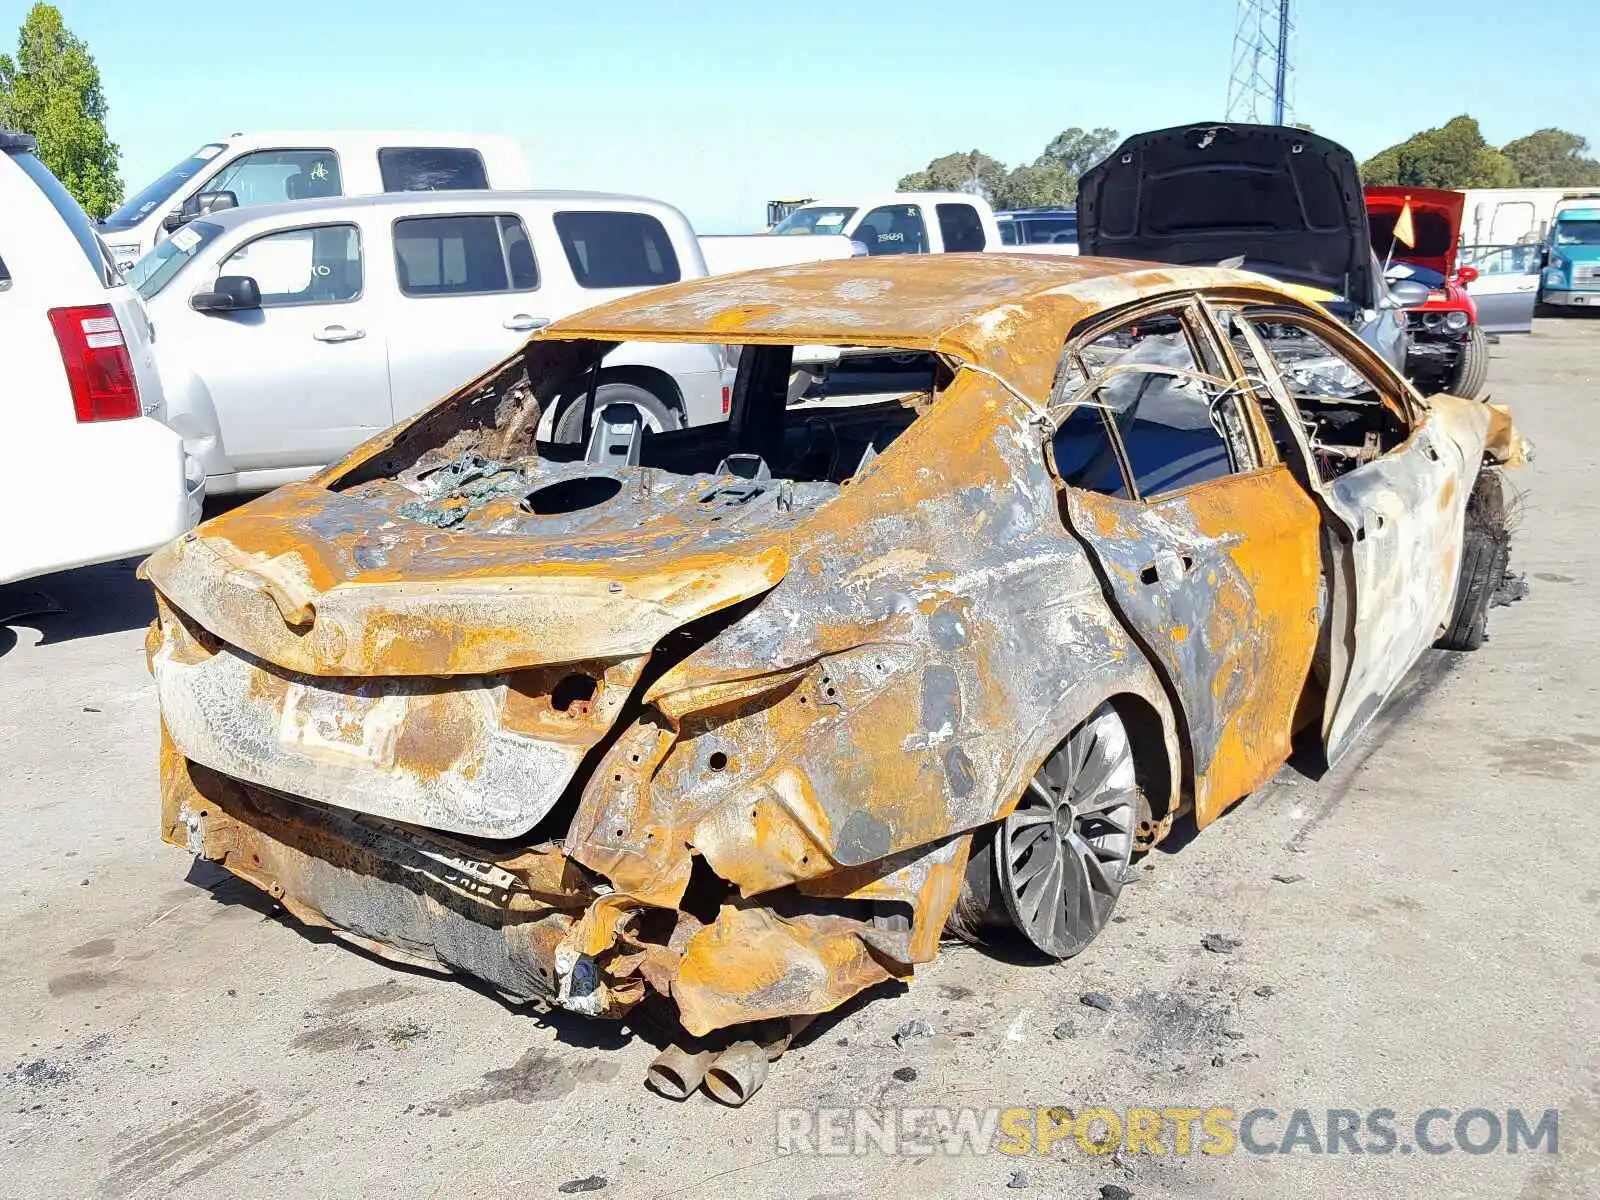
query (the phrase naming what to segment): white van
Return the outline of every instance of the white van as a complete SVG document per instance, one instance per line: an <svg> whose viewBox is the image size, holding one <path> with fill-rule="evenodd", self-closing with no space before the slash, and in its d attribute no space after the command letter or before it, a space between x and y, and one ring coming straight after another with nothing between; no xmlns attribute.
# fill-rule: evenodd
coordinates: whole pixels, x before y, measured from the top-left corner
<svg viewBox="0 0 1600 1200"><path fill-rule="evenodd" d="M528 165L516 140L502 135L400 131L309 130L239 133L205 144L132 197L98 226L119 267L124 270L188 220L217 209L304 199L399 192L491 188L525 188L531 185Z"/></svg>
<svg viewBox="0 0 1600 1200"><path fill-rule="evenodd" d="M204 482L199 463L187 456L179 436L161 422L165 406L141 299L124 282L79 205L35 155L33 138L0 130L0 424L0 583L147 552L192 527L199 517Z"/></svg>
<svg viewBox="0 0 1600 1200"><path fill-rule="evenodd" d="M542 325L607 300L708 273L699 242L684 215L669 204L638 197L564 191L475 191L385 195L264 206L216 213L188 222L128 273L149 306L172 425L205 465L209 493L261 490L307 476L503 359ZM626 404L639 409L646 428L659 431L724 419L728 411L724 350L711 344L625 343L606 356L598 382L597 405ZM585 413L577 404L545 413L545 436L578 441ZM815 239L819 248L849 256L843 239Z"/></svg>

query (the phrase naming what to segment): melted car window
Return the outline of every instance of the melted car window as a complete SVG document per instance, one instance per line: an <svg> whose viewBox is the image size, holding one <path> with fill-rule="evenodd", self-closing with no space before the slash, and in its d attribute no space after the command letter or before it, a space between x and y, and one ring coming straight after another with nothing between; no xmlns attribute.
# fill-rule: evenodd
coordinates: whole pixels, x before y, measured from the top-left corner
<svg viewBox="0 0 1600 1200"><path fill-rule="evenodd" d="M1255 314L1248 320L1271 358L1307 429L1319 472L1325 481L1357 468L1401 446L1410 434L1409 426L1385 400L1379 384L1302 322Z"/></svg>
<svg viewBox="0 0 1600 1200"><path fill-rule="evenodd" d="M1105 409L1120 438L1138 493L1147 500L1247 469L1249 461L1237 401L1223 396L1223 382L1208 378L1197 360L1182 323L1176 316L1160 315L1121 327L1088 343L1080 352L1087 373L1103 380L1095 391L1095 403Z"/></svg>

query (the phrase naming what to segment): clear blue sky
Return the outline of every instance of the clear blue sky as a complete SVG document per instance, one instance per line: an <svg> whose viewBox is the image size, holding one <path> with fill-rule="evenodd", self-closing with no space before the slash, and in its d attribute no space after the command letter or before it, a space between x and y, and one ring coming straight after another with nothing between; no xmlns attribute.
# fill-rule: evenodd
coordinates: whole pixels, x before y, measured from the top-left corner
<svg viewBox="0 0 1600 1200"><path fill-rule="evenodd" d="M1108 125L1124 133L1223 114L1236 0L1097 1L810 0L734 3L717 0L284 0L175 3L171 0L56 0L70 28L87 41L102 71L125 180L133 191L205 141L232 131L279 127L471 128L520 138L540 184L636 191L676 202L707 232L757 228L768 198L884 188L944 151L979 148L1011 164L1032 159L1062 127ZM1442 0L1297 0L1295 115L1363 156L1465 110L1478 117L1492 143L1555 124L1600 141L1600 0ZM0 0L0 37L10 49L29 0Z"/></svg>

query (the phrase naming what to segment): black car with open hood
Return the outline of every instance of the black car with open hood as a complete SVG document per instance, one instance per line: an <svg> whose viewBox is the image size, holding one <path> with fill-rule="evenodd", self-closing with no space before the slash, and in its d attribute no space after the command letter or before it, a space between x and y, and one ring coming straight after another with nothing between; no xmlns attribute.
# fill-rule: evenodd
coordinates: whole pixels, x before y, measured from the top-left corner
<svg viewBox="0 0 1600 1200"><path fill-rule="evenodd" d="M1372 253L1366 208L1355 159L1348 150L1327 138L1293 127L1205 123L1134 134L1080 179L1078 201L1079 242L1082 254L1189 265L1213 264L1242 257L1244 269L1333 292L1361 309L1376 309L1384 293Z"/></svg>

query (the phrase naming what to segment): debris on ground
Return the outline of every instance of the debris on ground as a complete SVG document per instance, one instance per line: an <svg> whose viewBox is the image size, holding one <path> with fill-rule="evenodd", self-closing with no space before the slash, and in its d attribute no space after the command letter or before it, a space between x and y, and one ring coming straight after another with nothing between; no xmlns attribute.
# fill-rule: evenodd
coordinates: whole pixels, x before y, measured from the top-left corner
<svg viewBox="0 0 1600 1200"><path fill-rule="evenodd" d="M1229 954L1244 944L1241 939L1218 933L1208 933L1201 940L1202 946L1208 951L1221 954Z"/></svg>
<svg viewBox="0 0 1600 1200"><path fill-rule="evenodd" d="M1023 1171L1013 1171L1006 1186L1010 1189L1023 1189L1029 1187L1029 1178Z"/></svg>
<svg viewBox="0 0 1600 1200"><path fill-rule="evenodd" d="M1507 570L1502 576L1500 584L1493 593L1490 601L1491 607L1506 606L1526 598L1530 590L1525 573L1514 573Z"/></svg>
<svg viewBox="0 0 1600 1200"><path fill-rule="evenodd" d="M557 1190L561 1194L573 1194L597 1191L606 1187L608 1182L605 1177L597 1175L567 1181L559 1185Z"/></svg>
<svg viewBox="0 0 1600 1200"><path fill-rule="evenodd" d="M1289 885L1303 881L1305 876L1297 874L1274 874L1270 877L1275 881L1282 884Z"/></svg>
<svg viewBox="0 0 1600 1200"><path fill-rule="evenodd" d="M1128 1188L1114 1183L1100 1185L1100 1200L1132 1200L1133 1194Z"/></svg>
<svg viewBox="0 0 1600 1200"><path fill-rule="evenodd" d="M1058 1040L1067 1040L1076 1036L1077 1032L1075 1023L1071 1019L1060 1022L1052 1031L1052 1035Z"/></svg>
<svg viewBox="0 0 1600 1200"><path fill-rule="evenodd" d="M1272 996L1276 993L1276 989L1270 984L1261 984L1252 991L1254 995L1261 998L1268 998Z"/></svg>
<svg viewBox="0 0 1600 1200"><path fill-rule="evenodd" d="M915 1068L907 1066L896 1069L892 1074L894 1079L903 1083L907 1083L914 1082L918 1077L918 1073Z"/></svg>
<svg viewBox="0 0 1600 1200"><path fill-rule="evenodd" d="M1086 992L1079 996L1080 1004L1103 1011L1109 1012L1114 1009L1115 1003L1109 996L1099 992Z"/></svg>
<svg viewBox="0 0 1600 1200"><path fill-rule="evenodd" d="M7 1079L14 1083L35 1086L54 1085L68 1083L75 1077L75 1073L70 1067L45 1059L39 1059L19 1066L6 1074Z"/></svg>
<svg viewBox="0 0 1600 1200"><path fill-rule="evenodd" d="M926 1021L920 1018L912 1018L904 1022L895 1033L892 1038L896 1046L903 1046L906 1041L916 1038L932 1037L934 1031L931 1025Z"/></svg>

